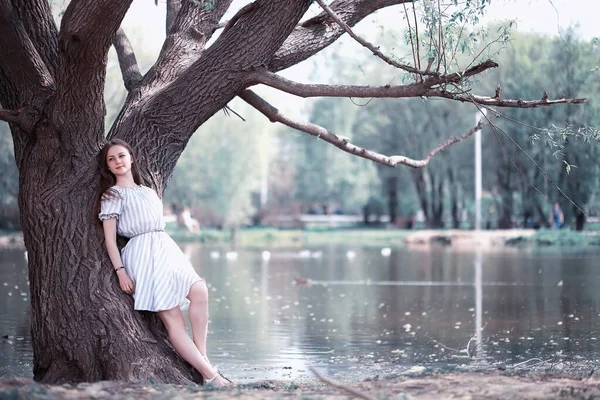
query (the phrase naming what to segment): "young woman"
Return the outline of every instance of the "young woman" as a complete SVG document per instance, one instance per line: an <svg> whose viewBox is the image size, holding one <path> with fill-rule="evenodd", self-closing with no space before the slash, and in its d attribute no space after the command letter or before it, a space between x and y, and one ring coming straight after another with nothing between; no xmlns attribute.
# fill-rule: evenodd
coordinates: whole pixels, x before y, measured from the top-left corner
<svg viewBox="0 0 600 400"><path fill-rule="evenodd" d="M156 312L164 323L171 343L180 356L202 374L205 385L226 386L230 382L212 367L206 355L206 345L208 322L208 291L205 281L199 277L176 243L164 232L163 207L162 202L154 190L141 184L140 174L131 147L123 141L113 140L104 146L100 154L101 187L96 206L104 231L106 248L122 290L134 296L134 310L146 310ZM193 340L188 336L182 310L189 308L189 318L192 328ZM120 253L117 245L117 234L131 239Z"/></svg>

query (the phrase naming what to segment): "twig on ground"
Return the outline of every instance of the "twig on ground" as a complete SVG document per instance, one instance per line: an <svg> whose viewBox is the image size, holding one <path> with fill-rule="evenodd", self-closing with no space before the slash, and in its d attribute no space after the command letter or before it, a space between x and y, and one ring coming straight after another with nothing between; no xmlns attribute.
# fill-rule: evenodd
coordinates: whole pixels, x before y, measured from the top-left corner
<svg viewBox="0 0 600 400"><path fill-rule="evenodd" d="M351 394L357 397L368 400L376 400L375 398L364 393L358 390L348 386L344 385L324 376L317 372L315 368L309 366L309 369L318 379L327 384L341 390Z"/></svg>
<svg viewBox="0 0 600 400"><path fill-rule="evenodd" d="M443 344L440 342L432 338L428 337L432 342L444 348L445 349L456 352L462 352L463 350L452 348Z"/></svg>
<svg viewBox="0 0 600 400"><path fill-rule="evenodd" d="M509 367L513 368L517 368L523 365L533 361L538 361L538 362L534 364L529 366L530 367L534 366L552 361L552 359L547 360L543 360L539 358L533 358L516 364Z"/></svg>

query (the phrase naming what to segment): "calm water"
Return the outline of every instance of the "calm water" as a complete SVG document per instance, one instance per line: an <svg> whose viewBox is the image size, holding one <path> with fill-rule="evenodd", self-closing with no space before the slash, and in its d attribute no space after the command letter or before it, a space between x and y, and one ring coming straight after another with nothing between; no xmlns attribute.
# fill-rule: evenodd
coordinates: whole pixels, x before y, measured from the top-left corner
<svg viewBox="0 0 600 400"><path fill-rule="evenodd" d="M239 381L310 378L309 366L315 366L330 375L351 380L365 365L373 374L403 371L413 366L480 363L513 365L534 358L545 360L584 360L600 364L600 255L550 252L531 253L508 250L478 254L441 248L422 250L393 248L387 257L377 248L348 248L337 246L304 250L272 251L267 258L259 251L238 250L237 257L221 249L182 245L201 275L208 280L211 292L211 320L209 336L209 357L227 375ZM25 257L22 251L1 251L0 256L0 375L32 376L32 355L28 323L28 289ZM469 358L466 350L468 343L473 358Z"/></svg>

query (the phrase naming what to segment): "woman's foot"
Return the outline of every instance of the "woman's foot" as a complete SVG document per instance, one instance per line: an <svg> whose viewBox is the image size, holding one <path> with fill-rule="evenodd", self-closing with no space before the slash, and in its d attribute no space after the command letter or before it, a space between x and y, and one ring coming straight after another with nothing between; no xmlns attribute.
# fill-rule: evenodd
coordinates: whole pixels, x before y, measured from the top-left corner
<svg viewBox="0 0 600 400"><path fill-rule="evenodd" d="M206 379L204 381L204 386L209 387L226 387L231 385L231 381L224 377L217 370L217 372L212 378Z"/></svg>

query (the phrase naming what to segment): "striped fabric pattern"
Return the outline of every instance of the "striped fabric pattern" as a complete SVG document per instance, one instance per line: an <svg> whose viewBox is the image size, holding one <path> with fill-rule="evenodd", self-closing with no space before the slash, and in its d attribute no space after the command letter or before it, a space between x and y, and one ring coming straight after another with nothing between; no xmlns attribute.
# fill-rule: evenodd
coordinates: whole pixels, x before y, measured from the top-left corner
<svg viewBox="0 0 600 400"><path fill-rule="evenodd" d="M178 307L185 309L189 307L189 301L186 297L193 283L202 280L179 247L164 231L163 206L161 200L153 189L145 186L134 188L122 188L114 185L103 195L99 219L117 218L117 234L131 239L120 254L125 267L135 286L134 298L136 310L160 311Z"/></svg>

